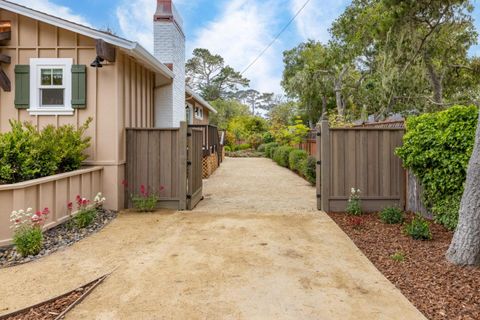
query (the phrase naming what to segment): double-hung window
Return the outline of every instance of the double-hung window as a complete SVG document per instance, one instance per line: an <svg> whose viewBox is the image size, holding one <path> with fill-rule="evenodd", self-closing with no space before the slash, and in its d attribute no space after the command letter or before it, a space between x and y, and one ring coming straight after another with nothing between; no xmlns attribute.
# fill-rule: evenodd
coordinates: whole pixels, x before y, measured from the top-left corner
<svg viewBox="0 0 480 320"><path fill-rule="evenodd" d="M72 107L72 81L71 72L73 63L73 59L50 59L40 58L30 60L31 73L30 82L30 100L31 102L29 112L34 115L71 115L74 111Z"/></svg>

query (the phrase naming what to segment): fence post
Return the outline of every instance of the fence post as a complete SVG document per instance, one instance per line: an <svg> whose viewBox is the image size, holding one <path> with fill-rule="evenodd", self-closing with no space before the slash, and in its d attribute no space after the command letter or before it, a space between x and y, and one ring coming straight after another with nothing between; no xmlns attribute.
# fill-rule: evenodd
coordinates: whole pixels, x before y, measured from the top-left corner
<svg viewBox="0 0 480 320"><path fill-rule="evenodd" d="M330 194L330 133L328 120L321 120L321 131L320 129L321 137L321 145L319 146L321 150L320 152L321 156L321 171L320 175L321 195L321 210L325 212L329 212L330 210L329 206Z"/></svg>
<svg viewBox="0 0 480 320"><path fill-rule="evenodd" d="M187 147L187 135L188 127L186 122L181 122L180 127L178 141L179 163L179 210L187 210Z"/></svg>

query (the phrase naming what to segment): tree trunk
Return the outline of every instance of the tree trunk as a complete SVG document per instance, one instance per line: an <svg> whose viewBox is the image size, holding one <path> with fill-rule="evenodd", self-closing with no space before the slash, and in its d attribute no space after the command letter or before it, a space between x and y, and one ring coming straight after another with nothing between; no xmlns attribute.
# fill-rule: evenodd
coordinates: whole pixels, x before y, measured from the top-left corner
<svg viewBox="0 0 480 320"><path fill-rule="evenodd" d="M430 58L426 55L425 56L425 60L426 66L433 92L433 100L435 104L439 106L443 105L443 76L440 76L435 69L435 68Z"/></svg>
<svg viewBox="0 0 480 320"><path fill-rule="evenodd" d="M479 116L479 124L477 128L474 150L470 161L467 173L467 180L461 204L459 215L459 222L449 249L447 253L447 259L454 264L463 265L480 265L480 113Z"/></svg>
<svg viewBox="0 0 480 320"><path fill-rule="evenodd" d="M348 66L344 66L342 70L334 82L334 88L336 99L336 103L337 107L338 115L343 118L345 117L345 107L344 102L342 97L342 93L343 79L348 70Z"/></svg>

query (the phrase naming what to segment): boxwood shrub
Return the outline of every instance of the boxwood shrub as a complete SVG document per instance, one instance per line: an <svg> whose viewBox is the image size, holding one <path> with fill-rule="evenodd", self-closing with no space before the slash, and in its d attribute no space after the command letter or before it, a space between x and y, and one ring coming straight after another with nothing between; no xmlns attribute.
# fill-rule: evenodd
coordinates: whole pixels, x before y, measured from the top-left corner
<svg viewBox="0 0 480 320"><path fill-rule="evenodd" d="M290 153L295 149L289 146L281 146L281 147L276 148L273 156L273 160L279 165L283 167L287 167L288 169L289 163L289 157Z"/></svg>
<svg viewBox="0 0 480 320"><path fill-rule="evenodd" d="M412 171L419 180L424 189L424 198L426 206L430 208L435 216L435 220L449 229L453 229L457 226L459 206L464 189L464 184L466 180L466 171L473 149L478 116L478 109L474 106L467 107L463 106L455 106L444 111L412 117L407 120L407 132L404 137L404 145L396 151L403 162L405 167Z"/></svg>
<svg viewBox="0 0 480 320"><path fill-rule="evenodd" d="M83 136L92 120L90 118L84 125L77 129L72 126L64 126L56 128L53 126L48 126L39 131L36 127L29 123L23 123L16 121L11 121L11 131L0 134L0 184L16 183L29 180L71 171L78 169L87 157L84 151L90 146L90 138Z"/></svg>
<svg viewBox="0 0 480 320"><path fill-rule="evenodd" d="M307 152L303 150L294 150L290 152L289 159L289 168L292 170L296 172L301 173L301 167L302 161L305 161L308 157L309 156Z"/></svg>
<svg viewBox="0 0 480 320"><path fill-rule="evenodd" d="M270 143L265 144L265 156L269 158L273 158L273 149L277 148L278 146L278 144L274 142Z"/></svg>

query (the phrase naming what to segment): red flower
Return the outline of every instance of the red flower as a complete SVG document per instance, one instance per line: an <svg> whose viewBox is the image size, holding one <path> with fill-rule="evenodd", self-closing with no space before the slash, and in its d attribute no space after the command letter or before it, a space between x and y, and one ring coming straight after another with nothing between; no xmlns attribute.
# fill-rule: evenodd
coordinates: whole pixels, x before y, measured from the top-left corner
<svg viewBox="0 0 480 320"><path fill-rule="evenodd" d="M69 211L73 210L73 203L71 202L70 201L67 205L67 207Z"/></svg>
<svg viewBox="0 0 480 320"><path fill-rule="evenodd" d="M45 208L42 213L44 216L48 215L50 212L48 208Z"/></svg>
<svg viewBox="0 0 480 320"><path fill-rule="evenodd" d="M127 180L123 180L122 183L122 184L124 187L128 187L128 181Z"/></svg>
<svg viewBox="0 0 480 320"><path fill-rule="evenodd" d="M147 196L146 189L145 185L141 185L140 190L140 191L143 196Z"/></svg>
<svg viewBox="0 0 480 320"><path fill-rule="evenodd" d="M37 211L36 214L36 216L41 217L42 216L42 212L41 211Z"/></svg>
<svg viewBox="0 0 480 320"><path fill-rule="evenodd" d="M165 189L165 187L164 186L160 186L160 191L166 190Z"/></svg>

